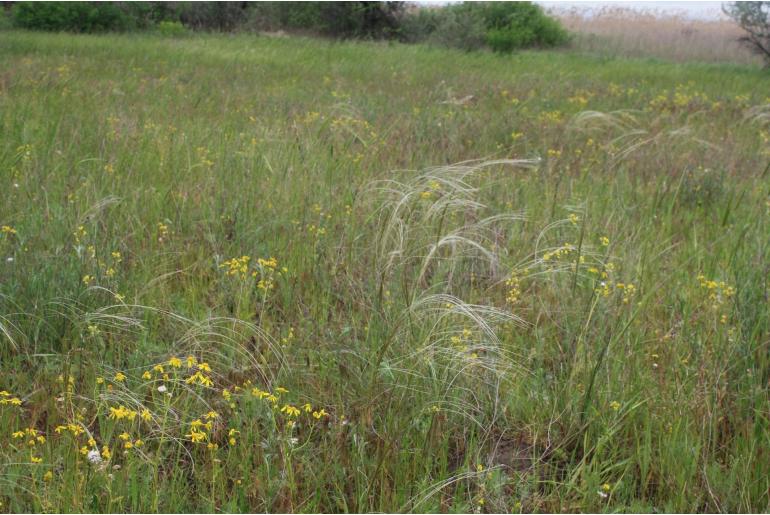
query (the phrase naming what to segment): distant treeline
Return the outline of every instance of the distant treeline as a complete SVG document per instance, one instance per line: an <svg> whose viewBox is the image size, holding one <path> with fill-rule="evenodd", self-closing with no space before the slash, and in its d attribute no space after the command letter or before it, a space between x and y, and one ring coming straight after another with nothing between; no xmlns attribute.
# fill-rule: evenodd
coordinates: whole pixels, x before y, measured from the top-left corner
<svg viewBox="0 0 770 515"><path fill-rule="evenodd" d="M20 2L6 3L12 26L24 29L89 33L97 32L154 31L169 35L179 35L196 30L229 32L240 31L288 31L336 38L389 39L405 42L425 42L470 50L485 47L504 52L520 48L557 46L566 42L569 37L558 21L546 15L540 7L530 2L468 2L436 7L420 7L404 2L384 2L355 1L351 2Z"/></svg>

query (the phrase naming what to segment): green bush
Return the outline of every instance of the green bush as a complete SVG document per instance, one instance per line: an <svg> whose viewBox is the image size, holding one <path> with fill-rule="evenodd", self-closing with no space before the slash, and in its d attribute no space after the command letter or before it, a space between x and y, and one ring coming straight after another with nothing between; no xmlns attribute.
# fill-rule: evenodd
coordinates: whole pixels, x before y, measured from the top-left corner
<svg viewBox="0 0 770 515"><path fill-rule="evenodd" d="M182 23L178 21L173 21L165 20L160 22L156 25L156 29L159 34L163 36L170 37L176 37L185 35L188 31Z"/></svg>
<svg viewBox="0 0 770 515"><path fill-rule="evenodd" d="M487 46L493 50L501 52L510 52L517 49L535 47L551 47L566 43L569 35L561 26L558 21L550 17L538 6L530 2L465 2L438 8L423 8L417 9L406 15L402 22L402 39L406 42L425 42L469 50Z"/></svg>
<svg viewBox="0 0 770 515"><path fill-rule="evenodd" d="M132 19L113 2L17 2L12 9L12 23L16 27L34 30L86 32L124 31L133 28Z"/></svg>
<svg viewBox="0 0 770 515"><path fill-rule="evenodd" d="M487 30L486 35L487 44L494 50L500 52L510 52L517 49L531 47L551 47L566 43L568 39L568 34L561 26L558 21L546 15L540 6L527 2L485 2L476 6L481 12Z"/></svg>

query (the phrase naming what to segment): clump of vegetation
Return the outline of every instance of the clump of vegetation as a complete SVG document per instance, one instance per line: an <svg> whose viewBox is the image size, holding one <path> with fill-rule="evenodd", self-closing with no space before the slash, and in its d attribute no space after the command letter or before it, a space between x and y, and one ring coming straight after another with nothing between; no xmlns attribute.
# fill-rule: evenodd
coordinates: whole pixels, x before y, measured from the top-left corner
<svg viewBox="0 0 770 515"><path fill-rule="evenodd" d="M117 31L123 31L132 28L133 18L113 2L85 2L81 1L67 2L44 2L16 2L12 8L12 20L16 27L35 30L79 32L83 33Z"/></svg>
<svg viewBox="0 0 770 515"><path fill-rule="evenodd" d="M767 66L770 66L770 2L766 1L747 1L743 2L732 2L724 7L725 12L747 33L741 40L751 49L763 57Z"/></svg>
<svg viewBox="0 0 770 515"><path fill-rule="evenodd" d="M508 52L525 48L547 48L565 44L568 40L568 35L559 22L545 13L540 6L529 2L466 2L437 8L418 9L405 16L402 34L406 41L425 41L468 50L486 46L497 52Z"/></svg>
<svg viewBox="0 0 770 515"><path fill-rule="evenodd" d="M182 36L188 33L188 31L182 23L177 21L172 21L164 20L159 22L156 26L157 32L163 36L174 37Z"/></svg>

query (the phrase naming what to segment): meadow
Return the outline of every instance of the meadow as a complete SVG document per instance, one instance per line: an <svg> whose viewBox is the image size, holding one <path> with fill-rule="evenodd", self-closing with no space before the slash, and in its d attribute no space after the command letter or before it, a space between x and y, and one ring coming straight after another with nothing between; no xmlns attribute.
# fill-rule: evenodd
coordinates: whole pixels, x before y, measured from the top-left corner
<svg viewBox="0 0 770 515"><path fill-rule="evenodd" d="M83 36L0 30L0 511L111 512L323 512L770 511L770 259L770 74L754 66L593 57L573 52L468 53L422 46L243 35L196 35L174 39L145 35Z"/></svg>

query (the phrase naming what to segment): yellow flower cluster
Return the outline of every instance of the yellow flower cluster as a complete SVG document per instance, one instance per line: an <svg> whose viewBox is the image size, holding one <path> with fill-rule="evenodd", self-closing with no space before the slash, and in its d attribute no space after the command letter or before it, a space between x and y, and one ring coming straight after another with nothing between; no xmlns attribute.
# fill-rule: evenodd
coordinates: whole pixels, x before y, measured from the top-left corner
<svg viewBox="0 0 770 515"><path fill-rule="evenodd" d="M136 439L132 441L132 438L130 434L126 432L124 432L117 437L122 441L123 441L124 449L138 448L143 446L144 442L140 439Z"/></svg>
<svg viewBox="0 0 770 515"><path fill-rule="evenodd" d="M219 268L226 268L226 274L232 276L240 275L242 279L245 279L248 272L250 256L243 256L239 258L234 258L225 261Z"/></svg>
<svg viewBox="0 0 770 515"><path fill-rule="evenodd" d="M34 447L38 444L43 444L46 442L46 438L36 429L31 427L25 428L27 429L17 431L12 433L12 437L15 439L23 439L28 437L27 445L30 447Z"/></svg>
<svg viewBox="0 0 770 515"><path fill-rule="evenodd" d="M55 428L55 433L60 434L63 432L68 431L76 437L85 432L82 426L77 424L69 423L66 425L60 425Z"/></svg>
<svg viewBox="0 0 770 515"><path fill-rule="evenodd" d="M188 377L185 381L186 384L194 384L196 383L208 387L213 387L214 383L210 377L205 375L198 369L194 374Z"/></svg>
<svg viewBox="0 0 770 515"><path fill-rule="evenodd" d="M701 287L702 288L708 291L708 300L712 303L712 309L717 309L734 296L736 292L735 288L722 281L718 281L707 279L702 273L697 277Z"/></svg>
<svg viewBox="0 0 770 515"><path fill-rule="evenodd" d="M0 405L11 405L20 406L22 403L21 399L12 395L12 394L4 390L0 392Z"/></svg>
<svg viewBox="0 0 770 515"><path fill-rule="evenodd" d="M630 283L624 283L618 282L616 284L616 288L622 291L623 294L622 301L624 304L628 304L633 296L634 296L636 292L636 288L634 284Z"/></svg>
<svg viewBox="0 0 770 515"><path fill-rule="evenodd" d="M280 412L285 413L287 416L292 417L296 417L300 415L301 411L297 408L296 407L289 404L285 404L281 409Z"/></svg>
<svg viewBox="0 0 770 515"><path fill-rule="evenodd" d="M129 409L121 404L118 408L110 407L109 418L117 420L125 419L132 422L139 412Z"/></svg>
<svg viewBox="0 0 770 515"><path fill-rule="evenodd" d="M552 111L544 111L538 114L538 121L542 124L556 124L560 123L563 119L563 115L561 111L556 110Z"/></svg>
<svg viewBox="0 0 770 515"><path fill-rule="evenodd" d="M593 94L587 91L577 90L573 96L568 98L568 102L582 109L587 105L589 100L593 95Z"/></svg>
<svg viewBox="0 0 770 515"><path fill-rule="evenodd" d="M435 180L431 180L428 184L428 189L420 193L420 199L430 199L436 194L441 191L441 186L439 182Z"/></svg>
<svg viewBox="0 0 770 515"><path fill-rule="evenodd" d="M210 159L209 154L209 150L205 147L196 147L196 153L197 153L200 164L207 168L211 168L215 163Z"/></svg>
<svg viewBox="0 0 770 515"><path fill-rule="evenodd" d="M260 270L255 270L252 274L253 277L259 277L256 287L266 293L274 288L274 275L278 267L278 261L273 257L267 258L269 259L258 258L257 263ZM285 273L288 269L284 268L276 273L280 276L283 271Z"/></svg>
<svg viewBox="0 0 770 515"><path fill-rule="evenodd" d="M596 267L589 267L588 272L597 276L602 279L609 279L609 274L615 270L615 265L611 262L607 262L601 270Z"/></svg>
<svg viewBox="0 0 770 515"><path fill-rule="evenodd" d="M510 304L516 304L519 299L521 294L520 283L520 278L517 272L514 270L511 274L508 280L506 281L506 285L508 289L506 296L506 301Z"/></svg>
<svg viewBox="0 0 770 515"><path fill-rule="evenodd" d="M207 422L203 422L200 418L193 420L190 424L190 433L184 435L194 443L200 443L208 441L208 435L206 431L211 432L213 428L213 420L220 416L214 411L210 411L201 417L207 420ZM209 449L214 450L219 446L209 442L208 447ZM234 440L234 434L232 429L229 434L230 440Z"/></svg>
<svg viewBox="0 0 770 515"><path fill-rule="evenodd" d="M76 244L80 244L85 238L88 234L84 226L81 225L77 227L77 229L73 232L73 236Z"/></svg>
<svg viewBox="0 0 770 515"><path fill-rule="evenodd" d="M169 226L162 222L157 222L157 234L158 242L162 243L168 238L169 232Z"/></svg>
<svg viewBox="0 0 770 515"><path fill-rule="evenodd" d="M565 243L560 247L554 250L555 251L545 252L542 257L543 261L547 261L556 260L568 257L572 253L576 251L576 249L574 245L570 243Z"/></svg>
<svg viewBox="0 0 770 515"><path fill-rule="evenodd" d="M461 334L450 337L450 342L455 349L456 350L461 353L467 354L470 359L474 360L478 358L478 354L474 352L470 352L470 347L468 344L472 335L472 331L467 328L464 328Z"/></svg>

